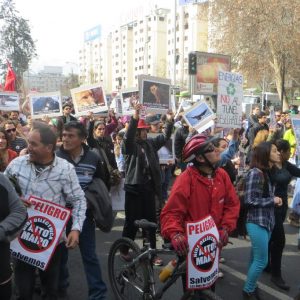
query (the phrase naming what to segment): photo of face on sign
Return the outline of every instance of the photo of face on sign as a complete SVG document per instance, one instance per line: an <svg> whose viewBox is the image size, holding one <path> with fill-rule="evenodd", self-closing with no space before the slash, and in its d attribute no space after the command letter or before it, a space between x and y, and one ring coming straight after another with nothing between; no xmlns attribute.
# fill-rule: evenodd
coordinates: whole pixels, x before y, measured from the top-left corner
<svg viewBox="0 0 300 300"><path fill-rule="evenodd" d="M79 112L82 111L89 109L92 109L98 106L104 106L105 104L103 92L102 87L96 87L98 88L94 88L80 91L75 93L75 97L73 100L75 103Z"/></svg>
<svg viewBox="0 0 300 300"><path fill-rule="evenodd" d="M156 108L169 109L170 97L170 85L162 83L149 81L144 81L143 84L143 104L148 107Z"/></svg>

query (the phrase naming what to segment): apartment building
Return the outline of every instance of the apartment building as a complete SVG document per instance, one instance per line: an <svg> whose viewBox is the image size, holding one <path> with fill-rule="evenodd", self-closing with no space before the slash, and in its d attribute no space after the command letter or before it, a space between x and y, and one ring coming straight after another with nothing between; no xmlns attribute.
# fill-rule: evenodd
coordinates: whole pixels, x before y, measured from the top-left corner
<svg viewBox="0 0 300 300"><path fill-rule="evenodd" d="M101 38L101 26L99 25L87 30L84 34L84 42L82 47L79 51L79 80L81 84L91 84L96 82L103 81L104 75L104 50L103 44Z"/></svg>
<svg viewBox="0 0 300 300"><path fill-rule="evenodd" d="M123 15L120 19L120 24L115 28L106 36L92 41L99 46L90 46L91 41L87 42L84 49L80 52L80 79L81 83L87 83L99 81L103 81L106 92L138 86L138 75L143 74L160 77L174 79L174 62L176 56L176 61L175 84L183 88L188 87L188 53L192 51L207 51L208 37L207 3L200 4L192 4L184 6L178 6L176 16L176 26L174 10L163 8L154 7L147 10L138 9L138 13L134 13ZM93 73L94 77L88 75Z"/></svg>

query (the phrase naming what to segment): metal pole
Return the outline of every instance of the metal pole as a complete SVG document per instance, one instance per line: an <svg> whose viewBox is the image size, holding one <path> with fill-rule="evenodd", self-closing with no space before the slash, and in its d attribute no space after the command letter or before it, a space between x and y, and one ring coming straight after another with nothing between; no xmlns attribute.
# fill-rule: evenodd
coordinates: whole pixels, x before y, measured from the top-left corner
<svg viewBox="0 0 300 300"><path fill-rule="evenodd" d="M177 21L176 23L177 11L177 0L174 0L174 44L173 42L174 47L173 52L174 50L173 63L173 84L175 87L176 83L176 27Z"/></svg>

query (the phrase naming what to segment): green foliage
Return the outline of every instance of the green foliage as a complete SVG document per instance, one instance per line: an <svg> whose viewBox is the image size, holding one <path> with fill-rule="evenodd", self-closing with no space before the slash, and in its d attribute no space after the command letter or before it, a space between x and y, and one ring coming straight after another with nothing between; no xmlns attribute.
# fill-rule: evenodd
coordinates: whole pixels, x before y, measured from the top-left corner
<svg viewBox="0 0 300 300"><path fill-rule="evenodd" d="M0 59L1 63L0 67L2 76L6 73L7 67L6 60L10 61L17 76L17 89L20 89L22 82L22 76L25 71L28 70L29 64L34 57L36 57L36 51L35 42L32 37L30 27L27 20L20 16L18 11L15 8L14 0L0 0Z"/></svg>

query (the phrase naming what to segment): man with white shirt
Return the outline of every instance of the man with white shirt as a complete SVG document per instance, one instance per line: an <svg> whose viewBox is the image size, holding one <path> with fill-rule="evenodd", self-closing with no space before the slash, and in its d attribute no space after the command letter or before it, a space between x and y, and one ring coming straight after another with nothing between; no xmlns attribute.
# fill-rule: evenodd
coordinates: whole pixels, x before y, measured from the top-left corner
<svg viewBox="0 0 300 300"><path fill-rule="evenodd" d="M54 151L56 147L56 137L48 125L38 124L33 129L28 136L28 155L22 156L17 158L9 164L4 175L15 177L22 191L22 196L26 202L30 195L47 200L60 205L65 206L67 202L71 204L73 208L72 213L73 224L71 230L66 239L66 247L73 249L79 244L79 237L85 217L86 207L86 202L83 190L81 188L73 165L63 159L56 156ZM58 298L58 291L59 269L60 265L62 244L60 242L55 250L46 271L39 271L41 282L43 299L52 299L54 300ZM15 266L15 281L19 296L17 300L23 300L32 299L34 291L35 271L35 267L16 259Z"/></svg>

